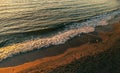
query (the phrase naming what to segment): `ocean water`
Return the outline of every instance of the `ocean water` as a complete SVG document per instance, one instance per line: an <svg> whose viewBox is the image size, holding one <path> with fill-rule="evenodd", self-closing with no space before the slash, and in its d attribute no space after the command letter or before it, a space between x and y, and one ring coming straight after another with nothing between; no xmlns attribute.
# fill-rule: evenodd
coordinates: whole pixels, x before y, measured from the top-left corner
<svg viewBox="0 0 120 73"><path fill-rule="evenodd" d="M92 32L94 31L96 26L102 26L107 25L114 22L109 22L112 21L117 22L120 18L120 0L58 0L60 1L56 0L0 0L0 61L1 61L7 58L23 52L31 51L35 49L40 49L43 47L48 47L51 45L56 45L63 44L68 40L74 37L75 36L79 35L82 33L87 33Z"/></svg>

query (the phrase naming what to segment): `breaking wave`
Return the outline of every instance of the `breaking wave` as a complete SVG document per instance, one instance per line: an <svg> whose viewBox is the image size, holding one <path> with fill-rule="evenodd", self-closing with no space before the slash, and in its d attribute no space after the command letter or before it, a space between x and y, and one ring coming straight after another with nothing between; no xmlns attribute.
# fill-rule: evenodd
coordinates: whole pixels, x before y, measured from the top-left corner
<svg viewBox="0 0 120 73"><path fill-rule="evenodd" d="M108 25L110 20L114 19L114 17L120 14L120 10L118 10L108 13L103 14L98 16L93 17L83 22L76 22L69 25L66 25L64 29L64 30L59 31L56 35L47 37L45 38L38 38L33 40L25 41L21 43L14 44L4 47L0 48L0 61L1 61L9 57L11 57L15 55L16 54L17 54L29 51L36 49L40 49L44 47L49 47L51 45L56 45L63 44L68 40L74 37L75 36L80 35L82 33L87 33L92 32L94 31L96 26L101 26Z"/></svg>

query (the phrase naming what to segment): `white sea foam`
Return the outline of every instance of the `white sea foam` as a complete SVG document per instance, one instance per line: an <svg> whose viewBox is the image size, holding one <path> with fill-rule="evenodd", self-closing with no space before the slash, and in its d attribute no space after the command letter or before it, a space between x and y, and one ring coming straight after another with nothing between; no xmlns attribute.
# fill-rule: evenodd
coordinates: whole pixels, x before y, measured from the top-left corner
<svg viewBox="0 0 120 73"><path fill-rule="evenodd" d="M82 23L78 22L74 23L71 25L66 26L64 30L59 32L59 33L51 37L43 38L40 39L40 38L33 40L26 41L21 43L11 45L6 47L0 48L0 61L1 61L9 57L11 57L16 54L23 52L31 51L32 50L37 49L41 49L43 47L47 47L51 45L54 45L63 44L68 40L71 38L73 38L73 37L78 35L82 33L87 33L92 32L94 31L96 26L102 26L110 24L107 22L110 20L116 15L120 13L120 11L119 10L108 14L104 14L102 15L96 16L92 18L91 19L84 22L80 22Z"/></svg>

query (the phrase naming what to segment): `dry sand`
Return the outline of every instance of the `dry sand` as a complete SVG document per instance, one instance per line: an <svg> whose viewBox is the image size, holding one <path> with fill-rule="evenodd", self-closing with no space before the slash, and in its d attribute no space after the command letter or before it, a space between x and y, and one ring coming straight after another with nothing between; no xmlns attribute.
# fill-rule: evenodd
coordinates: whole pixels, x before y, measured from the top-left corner
<svg viewBox="0 0 120 73"><path fill-rule="evenodd" d="M69 68L68 66L74 62L77 64L75 65L79 64L79 62L75 62L78 61L81 59L83 59L90 56L95 56L104 52L110 49L116 44L116 41L120 40L120 23L116 23L118 24L114 24L113 28L115 28L111 31L103 31L99 29L103 28L101 29L105 28L105 29L109 27L107 26L99 27L95 28L97 29L96 32L91 33L82 35L83 36L79 37L83 39L82 43L84 43L83 45L79 44L82 42L77 43L78 39L74 40L75 41L74 44L78 43L76 44L78 45L72 45L75 47L66 47L70 49L68 49L63 53L59 55L55 56L47 57L36 60L31 62L25 63L24 64L12 67L2 68L0 68L0 73L78 73L76 72L70 72L75 70L72 70L74 68L78 68L74 65L73 65L74 67ZM70 69L72 69L70 70L72 71L66 71L66 67ZM84 63L85 62L80 62L80 63ZM98 72L93 72L96 73L100 73ZM116 46L116 47L120 48L117 46ZM80 65L83 66L85 65ZM86 40L87 38L87 42ZM81 73L83 73L82 71Z"/></svg>

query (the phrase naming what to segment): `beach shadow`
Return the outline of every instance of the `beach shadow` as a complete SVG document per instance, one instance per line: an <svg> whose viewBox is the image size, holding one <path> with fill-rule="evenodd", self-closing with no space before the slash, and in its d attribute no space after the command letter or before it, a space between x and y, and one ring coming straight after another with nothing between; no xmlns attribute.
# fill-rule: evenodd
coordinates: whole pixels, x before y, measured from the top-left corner
<svg viewBox="0 0 120 73"><path fill-rule="evenodd" d="M119 43L115 43L115 45L108 50L99 54L93 56L89 56L81 58L77 60L75 60L69 64L61 66L58 67L54 69L50 72L48 73L120 73L120 41L119 39Z"/></svg>

